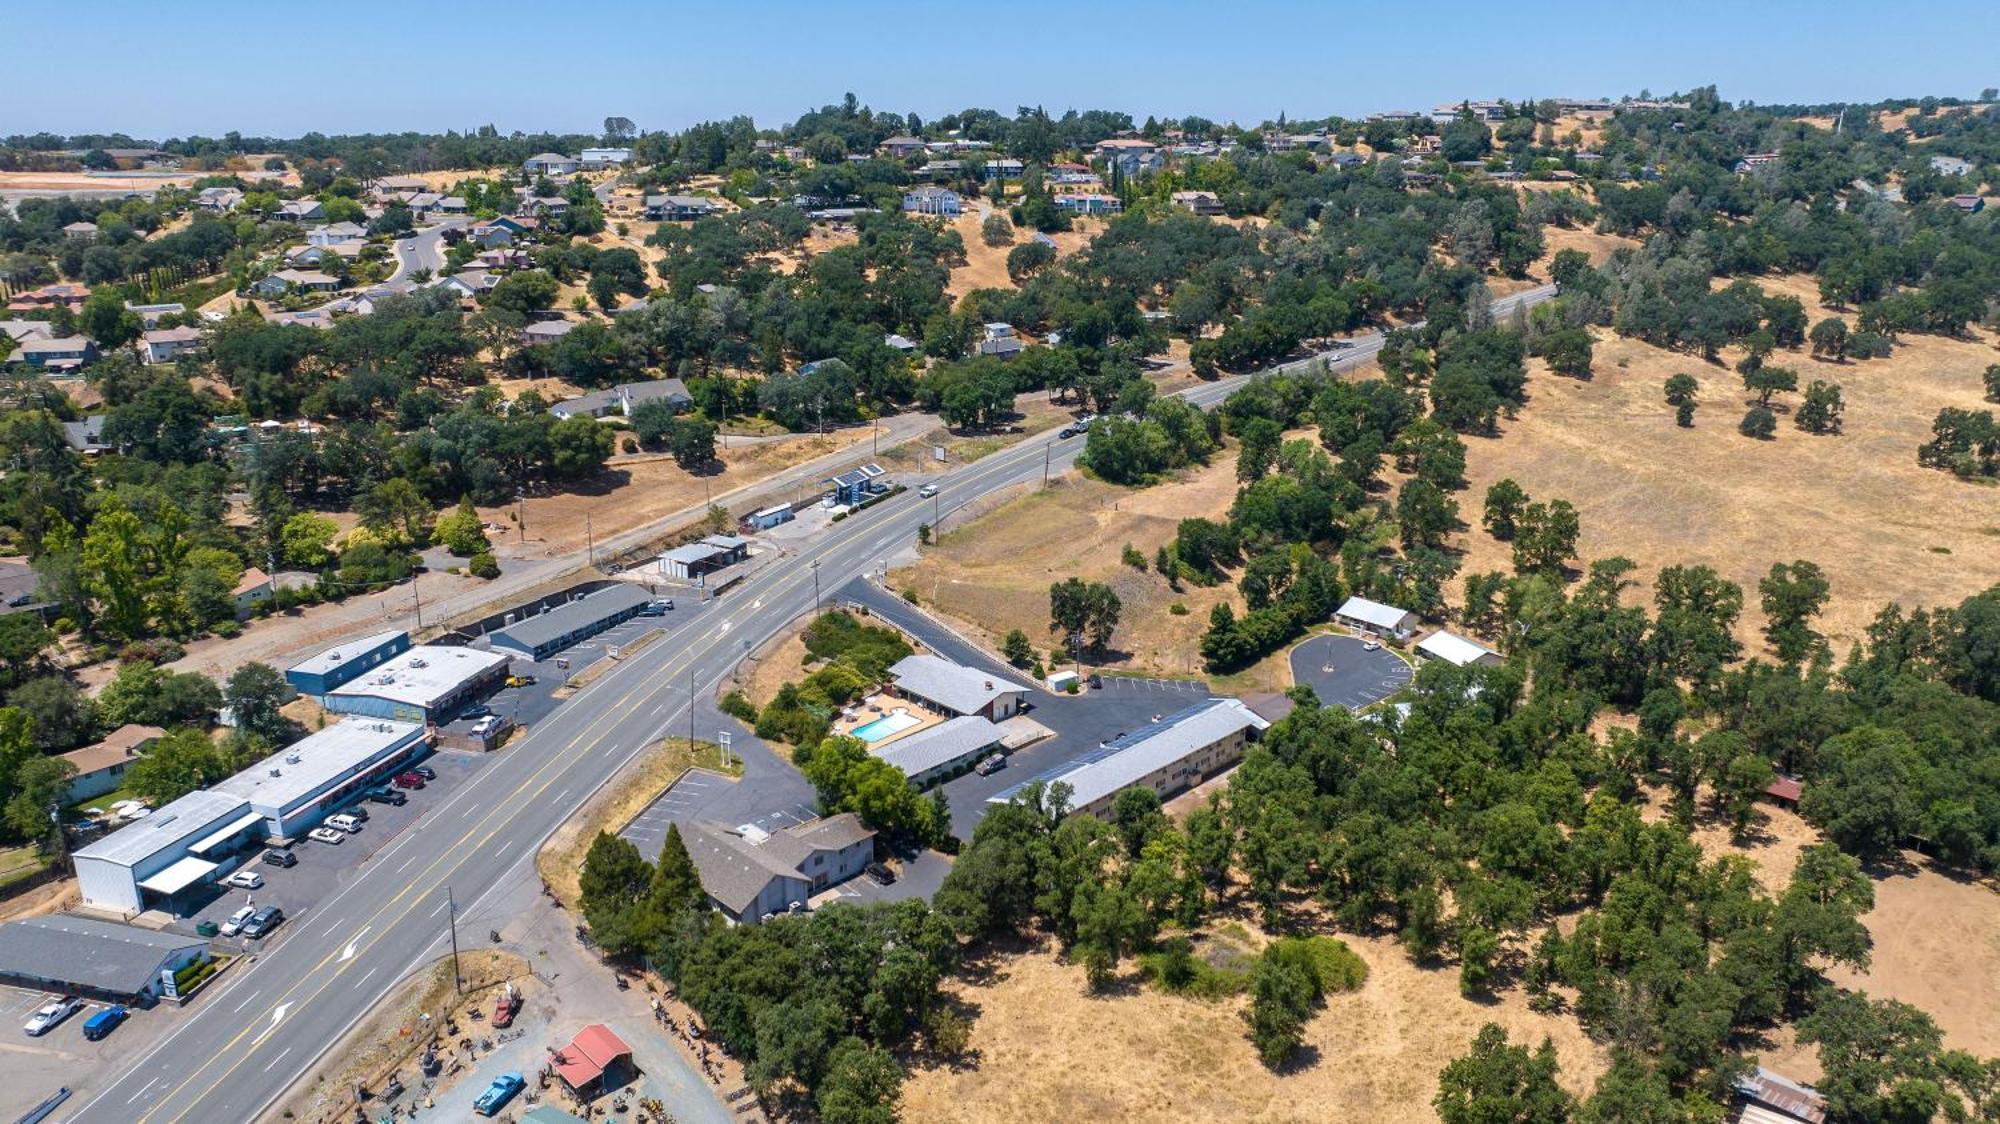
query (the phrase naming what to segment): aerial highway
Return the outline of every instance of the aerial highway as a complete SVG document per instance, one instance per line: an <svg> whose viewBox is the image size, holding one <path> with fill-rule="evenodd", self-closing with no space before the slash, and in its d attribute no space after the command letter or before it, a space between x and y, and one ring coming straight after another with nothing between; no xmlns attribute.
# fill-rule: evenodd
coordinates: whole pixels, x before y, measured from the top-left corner
<svg viewBox="0 0 2000 1124"><path fill-rule="evenodd" d="M913 542L918 526L986 495L1069 467L1085 441L1041 435L939 476L937 500L902 494L837 524L730 591L698 618L623 661L489 761L409 831L366 864L343 889L287 924L292 931L239 973L223 993L198 1000L180 1025L122 1071L107 1071L100 1087L80 1089L69 1120L94 1122L249 1121L258 1118L411 971L446 952L445 912L448 890L463 916L490 896L534 879L533 857L544 840L628 762L664 735L685 728L691 699L712 691L746 652L813 608L817 589L832 590L851 577L872 571ZM1383 338L1371 332L1321 356L1336 370L1360 365L1379 352ZM1197 406L1211 409L1252 375L1207 382L1179 393ZM1494 301L1497 316L1554 295L1545 287Z"/></svg>

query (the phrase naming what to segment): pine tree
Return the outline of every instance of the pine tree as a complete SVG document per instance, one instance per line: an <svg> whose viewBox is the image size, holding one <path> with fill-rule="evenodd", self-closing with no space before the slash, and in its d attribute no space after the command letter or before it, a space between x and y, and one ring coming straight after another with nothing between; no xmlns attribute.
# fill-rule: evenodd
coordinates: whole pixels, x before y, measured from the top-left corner
<svg viewBox="0 0 2000 1124"><path fill-rule="evenodd" d="M697 871L681 837L677 824L670 824L649 888L649 902L653 909L669 919L690 908L702 910L707 909L707 899Z"/></svg>

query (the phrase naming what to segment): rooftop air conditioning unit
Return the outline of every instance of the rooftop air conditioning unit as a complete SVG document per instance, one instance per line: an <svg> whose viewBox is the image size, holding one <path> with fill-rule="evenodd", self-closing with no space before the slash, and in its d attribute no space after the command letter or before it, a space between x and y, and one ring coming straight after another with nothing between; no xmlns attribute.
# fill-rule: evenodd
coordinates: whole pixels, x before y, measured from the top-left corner
<svg viewBox="0 0 2000 1124"><path fill-rule="evenodd" d="M285 758L286 763L295 765L301 763L302 757L298 754L288 754Z"/></svg>
<svg viewBox="0 0 2000 1124"><path fill-rule="evenodd" d="M269 775L272 777L279 777L283 775L280 769L276 767L269 768Z"/></svg>

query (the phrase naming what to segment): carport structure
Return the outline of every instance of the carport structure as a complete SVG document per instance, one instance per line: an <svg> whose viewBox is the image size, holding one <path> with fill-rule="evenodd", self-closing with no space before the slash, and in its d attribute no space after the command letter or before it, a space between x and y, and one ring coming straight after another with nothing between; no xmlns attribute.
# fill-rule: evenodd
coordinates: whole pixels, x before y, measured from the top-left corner
<svg viewBox="0 0 2000 1124"><path fill-rule="evenodd" d="M632 1048L605 1025L595 1022L582 1028L566 1046L551 1051L550 1063L563 1082L577 1097L585 1102L620 1085L632 1075Z"/></svg>

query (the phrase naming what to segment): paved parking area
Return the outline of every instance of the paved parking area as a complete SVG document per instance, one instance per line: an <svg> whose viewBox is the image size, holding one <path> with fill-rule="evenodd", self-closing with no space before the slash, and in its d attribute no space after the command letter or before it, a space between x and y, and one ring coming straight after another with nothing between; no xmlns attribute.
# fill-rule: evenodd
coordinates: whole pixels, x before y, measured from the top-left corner
<svg viewBox="0 0 2000 1124"><path fill-rule="evenodd" d="M0 1082L0 1119L14 1120L24 1115L62 1087L76 1089L121 1060L141 1054L171 1029L182 1010L163 1003L149 1010L133 1009L130 1017L105 1038L94 1043L83 1037L82 1027L89 1018L109 1004L90 1000L75 1014L41 1037L29 1038L21 1029L32 1012L55 997L57 993L0 985L0 1059L0 1071L10 1079Z"/></svg>
<svg viewBox="0 0 2000 1124"><path fill-rule="evenodd" d="M1409 685L1413 675L1411 667L1399 656L1383 647L1370 651L1361 638L1331 633L1313 637L1294 647L1290 660L1295 683L1312 687L1323 706L1342 706L1354 711L1394 695Z"/></svg>
<svg viewBox="0 0 2000 1124"><path fill-rule="evenodd" d="M287 920L261 942L219 937L219 944L249 950L282 940L287 931L311 922L322 904L330 900L365 865L384 855L396 842L424 825L426 817L446 800L486 759L484 754L450 751L434 753L421 761L439 774L422 789L408 792L409 801L400 807L363 801L355 806L365 810L369 817L358 834L349 835L338 845L302 839L290 848L299 861L288 869L262 862L262 846L246 852L242 868L262 874L264 885L255 890L216 887L216 894L192 914L177 920L170 928L191 935L201 920L223 921L244 904L275 905L283 910ZM381 860L407 868L434 854L415 843L398 849Z"/></svg>

